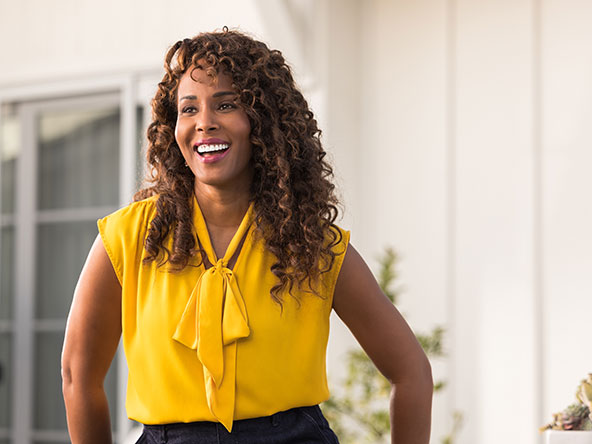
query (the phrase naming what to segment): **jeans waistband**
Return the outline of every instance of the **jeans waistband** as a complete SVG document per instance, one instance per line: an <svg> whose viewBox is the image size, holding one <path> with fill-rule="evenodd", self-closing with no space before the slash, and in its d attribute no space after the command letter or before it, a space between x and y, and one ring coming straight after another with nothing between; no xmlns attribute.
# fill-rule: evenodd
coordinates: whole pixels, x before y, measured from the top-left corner
<svg viewBox="0 0 592 444"><path fill-rule="evenodd" d="M318 405L310 406L298 407L283 411L267 416L252 418L248 419L234 420L232 428L233 432L238 431L247 431L270 425L275 427L283 421L298 415L302 412L315 415L321 412ZM201 432L211 431L220 426L220 423L208 421L196 421L198 422L161 424L155 425L146 424L143 426L149 430L156 430L187 429L187 431Z"/></svg>

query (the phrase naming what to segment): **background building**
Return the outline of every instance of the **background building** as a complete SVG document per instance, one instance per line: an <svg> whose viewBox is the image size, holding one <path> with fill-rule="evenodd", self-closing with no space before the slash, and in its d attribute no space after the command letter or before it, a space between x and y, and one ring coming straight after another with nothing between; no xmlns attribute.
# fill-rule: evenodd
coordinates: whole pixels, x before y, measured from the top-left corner
<svg viewBox="0 0 592 444"><path fill-rule="evenodd" d="M415 330L424 331L439 323L447 328L448 359L434 364L435 373L449 381L449 388L435 400L433 443L449 429L451 411L462 410L465 419L458 443L540 442L537 427L572 400L575 385L591 370L589 304L592 287L592 174L592 44L592 3L580 0L345 0L142 1L0 0L0 207L0 444L68 443L60 384L59 363L65 321L76 279L96 231L95 220L130 201L142 171L143 134L150 117L149 102L161 75L165 49L180 38L227 26L249 32L285 53L323 128L325 144L334 162L346 212L340 225L352 230L352 241L373 267L384 246L392 246L403 256L399 269L404 290L400 307ZM119 357L106 380L117 437L121 443L131 427L124 410L125 362ZM353 342L343 325L335 318L329 352L329 373L335 387L343 373L343 355Z"/></svg>

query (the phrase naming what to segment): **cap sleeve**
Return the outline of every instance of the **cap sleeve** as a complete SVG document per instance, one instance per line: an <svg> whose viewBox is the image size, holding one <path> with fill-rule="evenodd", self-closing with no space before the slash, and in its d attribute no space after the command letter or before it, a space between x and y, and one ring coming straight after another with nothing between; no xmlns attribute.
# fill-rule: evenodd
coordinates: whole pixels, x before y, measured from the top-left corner
<svg viewBox="0 0 592 444"><path fill-rule="evenodd" d="M132 273L135 275L143 257L144 242L148 226L155 213L154 197L145 200L133 203L98 220L97 225L103 244L112 264L118 279L122 287L126 277Z"/></svg>
<svg viewBox="0 0 592 444"><path fill-rule="evenodd" d="M331 249L335 254L334 260L331 269L324 274L324 286L332 306L332 301L336 284L343 262L350 238L350 232L339 227L335 227L331 230L336 233L337 233L339 242Z"/></svg>

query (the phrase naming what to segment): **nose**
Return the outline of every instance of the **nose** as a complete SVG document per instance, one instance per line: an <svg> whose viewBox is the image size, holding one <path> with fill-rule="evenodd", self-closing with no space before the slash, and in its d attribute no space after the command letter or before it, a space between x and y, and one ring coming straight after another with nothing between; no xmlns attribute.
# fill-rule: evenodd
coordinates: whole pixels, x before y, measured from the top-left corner
<svg viewBox="0 0 592 444"><path fill-rule="evenodd" d="M201 111L197 115L195 125L195 130L199 132L206 132L213 131L219 128L218 124L216 120L215 115L208 107L203 107Z"/></svg>

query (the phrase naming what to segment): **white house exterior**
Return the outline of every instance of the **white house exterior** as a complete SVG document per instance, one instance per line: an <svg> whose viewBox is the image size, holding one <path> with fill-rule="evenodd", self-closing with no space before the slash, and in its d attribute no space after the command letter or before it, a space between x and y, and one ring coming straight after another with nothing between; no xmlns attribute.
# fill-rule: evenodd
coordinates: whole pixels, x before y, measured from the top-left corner
<svg viewBox="0 0 592 444"><path fill-rule="evenodd" d="M320 122L346 211L340 225L352 231L352 242L373 268L384 247L393 246L402 257L399 268L403 290L400 307L415 331L427 331L435 325L445 325L448 358L433 364L435 376L448 381L448 388L435 397L432 443L449 431L452 411L464 413L458 444L542 443L537 428L571 401L576 384L591 370L590 323L592 284L592 44L592 2L580 0L279 0L170 1L0 0L0 407L0 444L68 443L59 374L60 351L67 311L77 276L96 231L95 220L130 201L141 173L142 134L150 118L149 101L162 74L165 49L179 39L226 26L248 32L284 53ZM123 443L132 426L124 414L125 362L120 354L107 379L117 442ZM338 389L344 354L355 343L338 319L333 320L328 362L331 384Z"/></svg>

